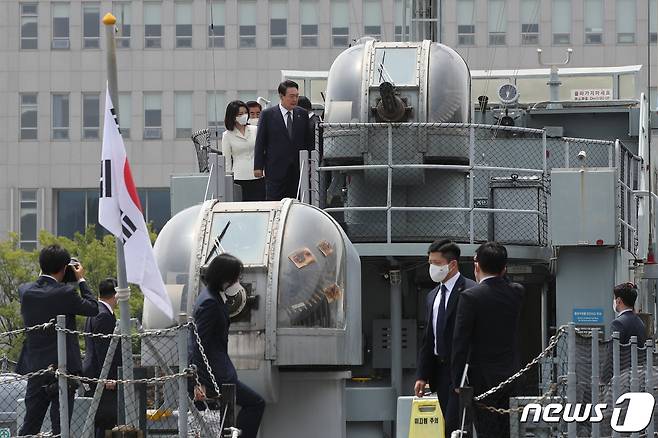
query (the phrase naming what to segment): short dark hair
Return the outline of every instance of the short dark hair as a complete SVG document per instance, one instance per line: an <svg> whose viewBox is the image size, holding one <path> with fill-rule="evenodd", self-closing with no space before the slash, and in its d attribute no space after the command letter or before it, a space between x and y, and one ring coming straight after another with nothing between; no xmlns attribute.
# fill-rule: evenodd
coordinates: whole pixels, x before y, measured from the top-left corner
<svg viewBox="0 0 658 438"><path fill-rule="evenodd" d="M248 109L254 107L258 107L262 112L262 108L261 104L256 101L251 100L246 102L246 105Z"/></svg>
<svg viewBox="0 0 658 438"><path fill-rule="evenodd" d="M216 256L210 263L205 272L204 281L208 289L212 292L218 293L223 290L225 284L230 285L238 281L243 269L243 264L239 259L227 253L223 253Z"/></svg>
<svg viewBox="0 0 658 438"><path fill-rule="evenodd" d="M637 286L632 283L624 283L618 285L614 287L614 292L615 298L621 298L622 302L628 307L633 308L635 304L638 294Z"/></svg>
<svg viewBox="0 0 658 438"><path fill-rule="evenodd" d="M505 247L499 243L494 241L481 244L476 251L474 260L478 263L480 270L488 274L500 274L505 269L507 262L507 252Z"/></svg>
<svg viewBox="0 0 658 438"><path fill-rule="evenodd" d="M70 263L71 259L70 253L59 245L53 244L42 249L39 256L39 262L40 268L43 274L52 275L60 272Z"/></svg>
<svg viewBox="0 0 658 438"><path fill-rule="evenodd" d="M235 127L235 119L237 116L240 108L245 108L248 114L248 108L246 104L242 101L238 100L234 100L228 104L226 109L224 122L225 126L228 131L232 131Z"/></svg>
<svg viewBox="0 0 658 438"><path fill-rule="evenodd" d="M308 97L304 96L299 96L298 102L298 106L308 111L312 111L312 104Z"/></svg>
<svg viewBox="0 0 658 438"><path fill-rule="evenodd" d="M460 257L461 253L459 246L452 241L447 239L442 240L437 240L432 243L428 249L428 253L438 252L439 253L450 262L454 260L458 261Z"/></svg>
<svg viewBox="0 0 658 438"><path fill-rule="evenodd" d="M299 88L298 84L295 82L291 80L286 80L282 82L281 82L278 87L278 94L281 96L285 96L288 88L294 88L298 90Z"/></svg>
<svg viewBox="0 0 658 438"><path fill-rule="evenodd" d="M113 278L106 278L100 282L98 287L99 291L99 297L104 298L109 298L113 297L116 293L117 281Z"/></svg>

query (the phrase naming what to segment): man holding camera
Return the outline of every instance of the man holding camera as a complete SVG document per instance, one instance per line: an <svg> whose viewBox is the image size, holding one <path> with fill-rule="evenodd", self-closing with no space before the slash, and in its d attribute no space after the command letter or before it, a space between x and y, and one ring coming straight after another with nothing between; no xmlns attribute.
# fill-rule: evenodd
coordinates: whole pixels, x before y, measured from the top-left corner
<svg viewBox="0 0 658 438"><path fill-rule="evenodd" d="M58 245L52 245L42 249L39 256L41 274L35 282L23 284L19 288L19 293L22 317L25 328L49 322L59 315L66 315L66 328L76 330L75 315L94 316L98 313L98 303L84 278L84 269L78 261L72 263L69 252ZM60 434L59 407L57 380L53 372L48 374L34 376L28 379L25 397L26 413L19 435L35 435L39 433L46 413L49 407L53 435ZM52 365L56 368L58 361L56 332L53 326L46 329L27 332L16 370L19 374L25 374L46 369ZM67 374L80 374L82 369L81 354L77 336L68 334L66 340L67 353ZM75 386L69 385L69 419L72 412ZM79 295L74 285L67 280L74 280L81 291Z"/></svg>

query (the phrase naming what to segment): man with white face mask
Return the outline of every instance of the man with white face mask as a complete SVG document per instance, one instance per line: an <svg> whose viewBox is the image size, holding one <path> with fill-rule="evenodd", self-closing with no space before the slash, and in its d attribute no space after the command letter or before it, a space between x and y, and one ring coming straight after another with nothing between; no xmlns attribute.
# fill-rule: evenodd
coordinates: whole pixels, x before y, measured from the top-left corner
<svg viewBox="0 0 658 438"><path fill-rule="evenodd" d="M453 390L454 386L450 376L451 365L450 360L456 308L462 291L476 285L476 283L460 274L458 263L461 252L459 247L453 241L444 240L431 243L428 251L429 273L432 280L439 284L427 295L426 304L426 326L418 357L417 379L414 388L414 392L417 397L421 397L428 382L432 391L437 393L445 421L446 437L453 430L457 428L458 399Z"/></svg>

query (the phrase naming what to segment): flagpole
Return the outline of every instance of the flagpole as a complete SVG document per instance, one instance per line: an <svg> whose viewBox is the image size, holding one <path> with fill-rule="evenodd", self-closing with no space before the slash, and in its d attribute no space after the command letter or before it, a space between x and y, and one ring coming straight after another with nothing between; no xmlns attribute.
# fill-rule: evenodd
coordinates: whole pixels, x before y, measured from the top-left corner
<svg viewBox="0 0 658 438"><path fill-rule="evenodd" d="M121 238L116 238L117 274L117 295L120 314L120 327L122 335L130 335L130 310L129 305L130 291L127 280L123 243ZM106 30L106 40L107 50L106 55L108 86L109 92L117 119L119 115L118 80L116 57L116 45L114 37L116 18L109 12L102 20ZM125 415L125 424L138 427L137 407L135 403L134 388L133 384L127 384L123 387ZM133 368L132 345L129 338L125 337L121 341L122 359L122 379L127 380L133 380Z"/></svg>

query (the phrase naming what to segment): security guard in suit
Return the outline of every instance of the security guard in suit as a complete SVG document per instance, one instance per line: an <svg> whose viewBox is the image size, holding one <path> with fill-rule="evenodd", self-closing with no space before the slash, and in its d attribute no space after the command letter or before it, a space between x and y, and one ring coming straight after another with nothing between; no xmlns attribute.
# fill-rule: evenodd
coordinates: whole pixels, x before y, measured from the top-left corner
<svg viewBox="0 0 658 438"><path fill-rule="evenodd" d="M97 315L86 319L84 333L103 334L113 334L116 324L116 318L114 311L117 305L116 291L117 281L111 277L99 282L99 311ZM96 438L104 438L106 430L110 430L117 425L117 396L116 385L112 383L106 383L95 418ZM83 375L92 378L99 378L111 340L87 336L85 340L85 358L83 364ZM117 379L117 367L121 365L121 347L119 342L116 349L107 375L107 379ZM96 385L92 385L86 396L93 396Z"/></svg>
<svg viewBox="0 0 658 438"><path fill-rule="evenodd" d="M25 328L49 322L59 315L66 315L66 328L76 330L75 315L92 316L98 314L98 304L84 277L84 269L80 263L69 265L71 258L69 252L58 245L52 245L42 249L39 258L41 274L35 282L21 285L19 291L22 318ZM53 434L60 434L59 403L56 378L54 373L29 377L25 396L26 414L18 435L35 435L39 433L46 413L49 406ZM16 371L23 374L45 369L52 365L56 367L58 362L56 331L53 327L43 330L28 331L19 359ZM68 334L66 339L67 355L67 374L80 374L82 369L81 356L77 336ZM63 283L67 269L73 270L78 285ZM73 409L74 390L69 387L69 417ZM81 291L78 295L77 288Z"/></svg>
<svg viewBox="0 0 658 438"><path fill-rule="evenodd" d="M643 347L646 340L646 331L644 323L634 311L634 306L638 295L637 286L632 283L623 283L614 288L614 295L613 308L618 317L611 322L611 333L616 331L620 333L620 343L627 344L632 336L637 336L638 347Z"/></svg>

